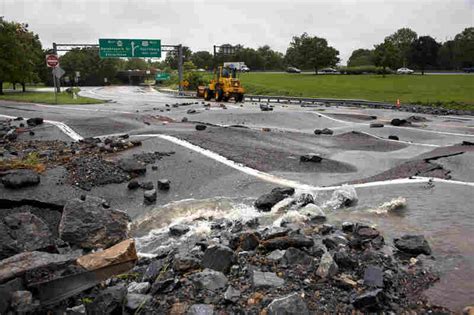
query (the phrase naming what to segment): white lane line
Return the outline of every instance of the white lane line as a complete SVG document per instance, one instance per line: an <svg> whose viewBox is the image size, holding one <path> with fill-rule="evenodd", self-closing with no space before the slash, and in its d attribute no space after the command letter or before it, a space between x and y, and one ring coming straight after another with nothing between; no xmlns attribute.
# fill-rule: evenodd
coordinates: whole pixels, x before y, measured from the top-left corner
<svg viewBox="0 0 474 315"><path fill-rule="evenodd" d="M129 135L132 137L157 137L192 150L212 159L246 174L250 175L265 181L306 191L331 191L339 188L342 186L334 186L322 187L305 184L292 180L286 179L254 169L228 159L216 153L193 144L189 142L172 136L160 134L143 134L141 135ZM467 182L424 177L414 177L412 178L406 178L357 184L351 185L356 188L363 188L381 186L406 184L426 183L432 181L460 185L474 186L474 182Z"/></svg>
<svg viewBox="0 0 474 315"><path fill-rule="evenodd" d="M411 145L425 146L430 147L441 147L441 145L432 144L420 143L413 142L400 140L396 140L388 139L375 135L366 132L360 131L359 132L367 135L381 140L393 142L398 143L403 143Z"/></svg>
<svg viewBox="0 0 474 315"><path fill-rule="evenodd" d="M68 106L54 105L34 104L33 105L40 107L51 108L69 110L83 111L96 112L118 113L127 114L135 114L132 112L125 111L106 109L102 109L84 108L80 108Z"/></svg>
<svg viewBox="0 0 474 315"><path fill-rule="evenodd" d="M61 122L48 120L44 120L45 123L48 123L53 125L60 129L60 130L68 136L75 141L78 141L83 139L84 138L77 133L71 128L67 125ZM16 116L12 116L0 114L0 117L8 118L9 119L13 119L17 118ZM27 119L29 118L24 118Z"/></svg>
<svg viewBox="0 0 474 315"><path fill-rule="evenodd" d="M431 130L417 128L409 127L404 127L394 126L386 124L384 124L386 128L403 129L409 129L409 130L425 132L444 135L450 135L468 137L474 137L474 135L472 134L465 134L446 132ZM307 111L309 112L334 121L347 124L356 125L370 126L370 124L366 123L361 123L346 121L334 118L327 115L312 111Z"/></svg>

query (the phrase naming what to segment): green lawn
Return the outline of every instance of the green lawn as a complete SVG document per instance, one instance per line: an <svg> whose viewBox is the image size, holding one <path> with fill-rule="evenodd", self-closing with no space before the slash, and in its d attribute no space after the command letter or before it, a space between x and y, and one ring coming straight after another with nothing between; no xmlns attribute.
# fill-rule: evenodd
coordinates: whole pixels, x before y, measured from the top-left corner
<svg viewBox="0 0 474 315"><path fill-rule="evenodd" d="M246 73L239 76L248 94L333 98L341 98L360 99L396 103L397 98L403 103L438 105L449 108L474 110L474 75L389 75L385 77L378 75L328 75L273 73Z"/></svg>
<svg viewBox="0 0 474 315"><path fill-rule="evenodd" d="M24 93L18 92L5 92L5 94L0 96L0 100L6 100L22 102L42 103L47 104L56 104L54 92L40 92L28 91ZM95 104L104 103L105 101L97 99L85 97L77 96L77 99L73 99L72 95L66 92L62 92L57 95L57 104Z"/></svg>

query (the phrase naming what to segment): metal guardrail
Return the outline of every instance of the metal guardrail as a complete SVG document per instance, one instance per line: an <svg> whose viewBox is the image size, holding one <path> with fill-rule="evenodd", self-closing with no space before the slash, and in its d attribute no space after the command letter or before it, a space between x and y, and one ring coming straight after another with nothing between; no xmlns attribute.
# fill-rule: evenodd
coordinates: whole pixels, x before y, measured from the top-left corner
<svg viewBox="0 0 474 315"><path fill-rule="evenodd" d="M372 108L393 109L398 109L404 111L445 115L448 114L455 114L474 115L474 111L466 110L452 110L427 106L421 105L404 104L400 107L395 104L389 103L355 99L343 99L321 98L296 97L284 96L252 95L245 95L244 101L254 101L270 103L295 104L298 104L304 107L315 105L319 106L323 105L334 106L363 106ZM181 97L196 97L196 92L192 91L183 91ZM178 91L168 90L159 90L162 92L176 94L178 97ZM427 112L431 110L433 112Z"/></svg>

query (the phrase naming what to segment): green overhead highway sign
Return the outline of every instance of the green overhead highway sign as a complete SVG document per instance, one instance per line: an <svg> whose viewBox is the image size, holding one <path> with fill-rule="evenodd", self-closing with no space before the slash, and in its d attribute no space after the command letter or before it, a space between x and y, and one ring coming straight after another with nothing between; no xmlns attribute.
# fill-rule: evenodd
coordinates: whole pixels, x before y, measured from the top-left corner
<svg viewBox="0 0 474 315"><path fill-rule="evenodd" d="M144 58L156 58L161 57L161 40L157 39L99 39L99 53L101 58L115 58L122 57L137 58L141 57Z"/></svg>
<svg viewBox="0 0 474 315"><path fill-rule="evenodd" d="M160 81L169 80L170 78L170 74L166 73L156 73L155 78L155 80Z"/></svg>

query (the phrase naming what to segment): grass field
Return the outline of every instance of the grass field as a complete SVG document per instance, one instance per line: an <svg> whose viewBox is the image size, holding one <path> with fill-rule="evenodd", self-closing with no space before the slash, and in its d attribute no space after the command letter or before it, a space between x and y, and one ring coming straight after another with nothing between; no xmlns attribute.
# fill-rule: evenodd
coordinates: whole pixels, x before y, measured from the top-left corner
<svg viewBox="0 0 474 315"><path fill-rule="evenodd" d="M22 102L40 103L49 104L56 104L54 92L40 92L28 91L24 93L18 92L5 92L5 94L0 96L0 100L6 100ZM97 99L85 97L77 96L77 98L73 99L72 95L66 92L62 92L57 95L57 104L95 104L104 103L105 101Z"/></svg>
<svg viewBox="0 0 474 315"><path fill-rule="evenodd" d="M303 74L271 73L245 73L240 75L243 85L246 89L248 94L254 94L309 97L359 99L395 103L398 98L403 103L436 105L454 109L467 109L474 110L474 75L412 75L408 76L396 75L389 75L385 77L378 75L325 75Z"/></svg>

